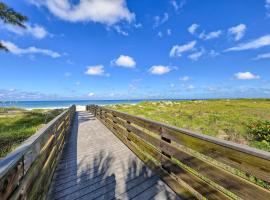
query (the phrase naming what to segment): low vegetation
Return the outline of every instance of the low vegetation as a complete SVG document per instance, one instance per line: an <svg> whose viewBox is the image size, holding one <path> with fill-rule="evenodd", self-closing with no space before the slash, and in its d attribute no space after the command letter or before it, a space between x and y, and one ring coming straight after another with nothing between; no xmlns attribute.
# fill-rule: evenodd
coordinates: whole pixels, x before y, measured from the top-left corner
<svg viewBox="0 0 270 200"><path fill-rule="evenodd" d="M0 157L4 157L16 147L33 134L39 129L64 110L59 109L55 110L46 110L38 109L30 111L16 108L0 108Z"/></svg>
<svg viewBox="0 0 270 200"><path fill-rule="evenodd" d="M158 121L197 132L217 137L226 140L248 145L268 151L270 151L270 99L236 99L234 100L203 100L181 101L169 101L147 102L142 102L135 105L128 105L124 104L107 106L109 108Z"/></svg>

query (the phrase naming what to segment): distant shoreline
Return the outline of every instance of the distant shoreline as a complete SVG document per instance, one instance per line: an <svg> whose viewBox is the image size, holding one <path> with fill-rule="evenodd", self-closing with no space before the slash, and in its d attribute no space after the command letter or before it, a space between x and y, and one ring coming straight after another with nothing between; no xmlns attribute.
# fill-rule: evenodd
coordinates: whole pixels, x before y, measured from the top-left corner
<svg viewBox="0 0 270 200"><path fill-rule="evenodd" d="M243 99L245 98L222 98L218 99L210 98L208 99L149 99L127 100L61 100L51 101L53 100L47 101L0 101L0 107L8 108L12 107L16 108L20 108L28 110L39 109L64 109L69 107L74 104L77 106L85 106L90 104L94 104L102 106L108 105L123 104L135 105L138 103L148 101L148 102L167 101L186 101L207 100L232 100ZM270 100L270 98L247 98L245 99L263 100Z"/></svg>

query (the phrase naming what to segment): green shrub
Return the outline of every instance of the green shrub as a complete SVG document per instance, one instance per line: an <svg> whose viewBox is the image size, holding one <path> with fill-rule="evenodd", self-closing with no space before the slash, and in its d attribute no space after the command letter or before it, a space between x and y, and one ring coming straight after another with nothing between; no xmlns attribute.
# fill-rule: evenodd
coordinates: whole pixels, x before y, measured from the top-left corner
<svg viewBox="0 0 270 200"><path fill-rule="evenodd" d="M248 131L251 136L257 141L263 141L270 142L270 121L266 120L259 120L255 122L254 122L249 125L248 126Z"/></svg>

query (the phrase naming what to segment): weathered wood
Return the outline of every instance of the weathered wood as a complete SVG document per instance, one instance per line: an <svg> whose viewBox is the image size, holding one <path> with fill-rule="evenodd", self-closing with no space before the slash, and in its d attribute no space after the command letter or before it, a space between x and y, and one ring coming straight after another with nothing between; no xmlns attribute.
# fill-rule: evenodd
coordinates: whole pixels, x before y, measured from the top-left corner
<svg viewBox="0 0 270 200"><path fill-rule="evenodd" d="M168 173L168 172L162 169L158 160L154 160L150 158L146 155L148 154L150 155L154 158L158 158L161 156L159 152L148 144L144 142L139 138L135 136L131 133L115 124L109 120L107 119L106 119L102 121L121 141L129 147L132 151L158 175L163 180L182 198L180 199L194 199L194 191L190 192L190 190L187 190L186 187L179 186L179 181L171 177Z"/></svg>
<svg viewBox="0 0 270 200"><path fill-rule="evenodd" d="M233 198L254 199L270 199L270 191L259 186L232 173L214 162L202 158L197 154L193 154L184 149L189 148L222 163L247 173L263 180L270 182L270 153L261 151L256 149L196 133L139 117L101 107L93 106L89 106L87 109L95 113L97 117L129 147L134 143L135 145L140 144L137 148L151 155L158 163L162 163L162 166L174 172L175 179L180 178L184 185L190 187L190 191L194 189L202 195L214 200L216 198L223 199L229 198L225 194ZM143 147L142 142L154 146L151 148L155 149L156 155ZM174 158L186 166L183 170L178 164L174 162ZM196 178L192 177L186 178L190 173L199 177ZM185 182L181 177L184 177ZM219 193L224 191L224 194ZM201 197L198 194L197 198ZM149 134L146 130L150 131ZM181 145L175 145L177 143Z"/></svg>
<svg viewBox="0 0 270 200"><path fill-rule="evenodd" d="M163 157L160 151L158 155L148 151L145 147L150 145L143 141L144 140L155 146L159 146L160 140L152 136L147 134L127 123L120 122L124 127L120 128L119 124L114 123L107 119L103 120L108 127L113 127L112 131L122 135L122 137L127 134L130 139L137 147L137 151L134 151L135 154L140 155L138 148L145 153L147 153L159 160L162 156L166 162L162 163L162 167L166 167L167 171L174 174L176 180L182 180L178 182L180 183L182 188L186 187L187 190L195 196L196 196L200 199L203 199L204 195L209 199L228 199L228 197L221 192L212 187L199 178L198 178L189 172L180 168L180 167L173 164L167 159ZM121 140L126 144L128 144L128 141L124 139ZM193 185L196 189L189 187L186 186ZM119 122L119 119L113 119L118 122ZM125 128L132 131L128 132ZM180 197L183 194L179 194ZM139 139L142 138L143 140ZM189 184L185 183L188 182Z"/></svg>
<svg viewBox="0 0 270 200"><path fill-rule="evenodd" d="M57 165L50 190L49 196L46 198L51 200L56 199L64 200L65 199L71 200L76 199L130 199L140 195L148 197L147 188L152 188L151 193L155 195L161 194L166 197L169 193L172 200L178 200L177 195L147 167L119 140L116 136L131 143L127 138L128 134L112 134L113 127L108 125L114 123L109 119L105 118L104 114L100 116L101 121L86 112L77 112L72 130L65 144L61 160Z"/></svg>
<svg viewBox="0 0 270 200"><path fill-rule="evenodd" d="M120 112L118 111L110 110L106 108L102 108L103 110L116 116L120 118L131 122L154 133L165 136L175 142L190 148L199 152L207 156L211 157L224 163L228 165L242 170L263 180L270 182L270 153L266 152L242 145L201 134L171 126L150 120Z"/></svg>
<svg viewBox="0 0 270 200"><path fill-rule="evenodd" d="M15 199L31 197L40 198L46 196L47 191L44 186L50 184L50 179L49 181L50 174L54 172L54 165L55 167L54 159L51 160L53 152L56 152L53 158L57 155L63 146L65 135L69 129L75 110L75 106L72 106L55 118L27 140L20 146L6 157L0 161L0 199ZM40 173L45 166L50 166L48 168L50 173L46 172L45 175L41 174ZM52 149L57 149L53 151L52 150Z"/></svg>
<svg viewBox="0 0 270 200"><path fill-rule="evenodd" d="M244 199L254 196L256 193L256 197L260 199L266 198L270 198L270 192L262 188L258 187L252 183L247 181L242 178L235 175L223 169L203 160L197 158L180 149L175 147L169 143L167 138L163 138L168 141L166 142L146 133L141 130L118 118L105 113L105 116L109 119L113 120L114 122L131 131L139 137L146 141L154 146L158 147L160 144L160 151L164 152L168 155L174 156L176 158L184 164L201 174L209 178L216 183L217 183L224 188L236 194L240 197Z"/></svg>

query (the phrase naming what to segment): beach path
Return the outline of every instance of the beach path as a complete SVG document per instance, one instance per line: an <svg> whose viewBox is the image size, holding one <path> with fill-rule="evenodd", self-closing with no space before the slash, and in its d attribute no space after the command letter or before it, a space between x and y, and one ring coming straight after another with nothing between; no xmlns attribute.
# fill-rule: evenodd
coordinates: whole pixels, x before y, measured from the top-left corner
<svg viewBox="0 0 270 200"><path fill-rule="evenodd" d="M144 199L179 199L179 197L156 175L127 147L105 126L91 114L85 111L77 111L76 113L71 132L65 145L62 156L57 166L52 182L48 197L48 199L68 199L72 200L77 199ZM80 108L79 110L84 110Z"/></svg>

